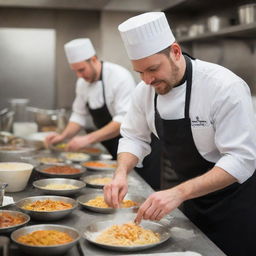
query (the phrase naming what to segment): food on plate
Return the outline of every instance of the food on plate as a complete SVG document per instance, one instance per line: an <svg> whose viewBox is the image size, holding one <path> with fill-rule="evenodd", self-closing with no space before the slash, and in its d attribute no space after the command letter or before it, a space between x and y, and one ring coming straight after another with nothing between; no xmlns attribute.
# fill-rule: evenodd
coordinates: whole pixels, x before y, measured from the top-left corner
<svg viewBox="0 0 256 256"><path fill-rule="evenodd" d="M63 153L63 155L66 159L71 160L79 160L77 161L82 160L90 158L88 157L90 156L84 153L80 153L66 152L68 153Z"/></svg>
<svg viewBox="0 0 256 256"><path fill-rule="evenodd" d="M62 161L61 159L53 157L38 157L37 159L40 163L44 164L55 163L61 163Z"/></svg>
<svg viewBox="0 0 256 256"><path fill-rule="evenodd" d="M21 207L26 210L39 211L55 211L64 210L72 208L72 204L61 201L57 201L46 199L48 200L38 200L31 203L26 204Z"/></svg>
<svg viewBox="0 0 256 256"><path fill-rule="evenodd" d="M94 207L105 208L110 208L110 206L105 203L103 196L96 196L96 198L92 199L87 202L84 203L85 205ZM138 203L131 200L123 200L121 204L121 208L128 208L133 207L138 205Z"/></svg>
<svg viewBox="0 0 256 256"><path fill-rule="evenodd" d="M144 228L131 222L130 223L126 223L121 225L114 225L110 227L103 231L102 232L101 234L97 236L95 241L99 243L118 246L129 246L140 245L151 244L156 243L160 241L160 234L154 232L148 229L144 229Z"/></svg>
<svg viewBox="0 0 256 256"><path fill-rule="evenodd" d="M73 238L68 234L67 233L55 230L39 230L25 235L21 236L16 240L21 243L34 246L44 246L59 245L68 243L73 241Z"/></svg>
<svg viewBox="0 0 256 256"><path fill-rule="evenodd" d="M9 213L4 212L0 213L0 228L4 228L17 225L22 223L25 222L26 219L21 215L22 214L18 215L15 216Z"/></svg>
<svg viewBox="0 0 256 256"><path fill-rule="evenodd" d="M101 149L93 147L87 147L80 150L82 152L95 154L96 153L101 153Z"/></svg>
<svg viewBox="0 0 256 256"><path fill-rule="evenodd" d="M81 171L82 170L72 167L68 166L64 165L66 166L53 166L42 170L42 172L44 172L54 174L71 174L80 173Z"/></svg>
<svg viewBox="0 0 256 256"><path fill-rule="evenodd" d="M65 149L67 145L67 143L60 143L54 146L57 148L60 149Z"/></svg>
<svg viewBox="0 0 256 256"><path fill-rule="evenodd" d="M51 183L41 188L52 190L64 190L77 189L78 187L79 186L75 186L71 184L63 184Z"/></svg>
<svg viewBox="0 0 256 256"><path fill-rule="evenodd" d="M113 178L107 177L104 177L100 178L93 178L89 180L89 183L95 185L105 185L110 183L112 179Z"/></svg>
<svg viewBox="0 0 256 256"><path fill-rule="evenodd" d="M114 163L107 163L101 162L92 161L84 163L83 162L83 166L88 167L92 167L107 168L116 168L117 166L117 164L116 163L112 164Z"/></svg>

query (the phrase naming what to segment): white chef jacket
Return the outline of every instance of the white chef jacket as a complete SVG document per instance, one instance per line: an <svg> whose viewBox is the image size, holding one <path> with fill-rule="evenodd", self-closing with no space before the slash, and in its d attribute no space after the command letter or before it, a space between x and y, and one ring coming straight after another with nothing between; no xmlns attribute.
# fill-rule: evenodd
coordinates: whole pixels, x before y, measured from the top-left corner
<svg viewBox="0 0 256 256"><path fill-rule="evenodd" d="M256 122L253 109L249 87L242 79L227 69L218 65L198 60L192 60L193 71L191 99L189 112L193 138L198 151L206 160L216 163L215 165L225 170L233 176L241 183L248 179L254 172L256 165ZM139 166L146 155L150 153L150 133L152 131L157 136L154 120L154 102L155 90L150 86L141 81L133 93L132 103L121 126L121 134L123 137L119 143L118 153L125 152L129 152L135 155L139 158ZM157 102L157 109L162 119L170 120L184 118L185 95L186 89L186 83L174 88L165 95L158 95Z"/></svg>
<svg viewBox="0 0 256 256"><path fill-rule="evenodd" d="M131 99L131 94L135 87L135 82L130 72L126 69L116 64L108 62L103 62L103 77L105 94L106 102L107 107L112 117L112 120L121 123L128 109L129 104ZM90 114L86 104L88 103L90 108L95 109L102 107L104 104L103 90L102 81L96 81L92 83L87 82L82 78L78 78L76 85L76 95L75 99L73 103L72 114L69 121L74 122L84 127L86 126L86 115Z"/></svg>

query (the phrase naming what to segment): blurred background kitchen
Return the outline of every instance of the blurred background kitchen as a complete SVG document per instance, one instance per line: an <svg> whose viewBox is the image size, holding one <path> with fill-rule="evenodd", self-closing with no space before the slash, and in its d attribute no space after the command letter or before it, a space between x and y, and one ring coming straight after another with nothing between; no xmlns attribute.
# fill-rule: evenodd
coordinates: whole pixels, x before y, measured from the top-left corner
<svg viewBox="0 0 256 256"><path fill-rule="evenodd" d="M174 31L177 40L186 52L195 57L222 65L230 69L245 80L250 86L252 94L256 96L256 1L234 0L138 0L22 0L0 0L0 110L1 130L9 131L13 128L18 134L24 131L18 125L12 127L12 121L21 122L29 121L36 122L37 126L26 124L26 132L30 127L30 132L60 130L65 127L75 94L75 86L76 76L70 69L65 56L63 45L74 38L86 37L91 38L98 54L101 59L120 64L132 71L131 65L127 56L117 29L118 24L130 17L143 12L160 10L165 12ZM138 75L133 72L135 79L139 81Z"/></svg>

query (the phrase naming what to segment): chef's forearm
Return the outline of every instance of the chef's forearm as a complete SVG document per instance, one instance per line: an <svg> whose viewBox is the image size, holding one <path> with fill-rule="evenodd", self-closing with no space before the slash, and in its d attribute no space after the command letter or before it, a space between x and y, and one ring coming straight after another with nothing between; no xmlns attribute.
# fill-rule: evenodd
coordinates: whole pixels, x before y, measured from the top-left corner
<svg viewBox="0 0 256 256"><path fill-rule="evenodd" d="M81 127L80 125L74 122L69 122L67 126L63 132L62 131L61 135L63 138L64 139L72 138L74 136L80 131Z"/></svg>
<svg viewBox="0 0 256 256"><path fill-rule="evenodd" d="M130 153L126 152L121 152L123 153L119 153L117 159L118 165L118 169L117 167L116 173L128 174L129 172L133 170L133 169L137 164L139 160L136 156Z"/></svg>
<svg viewBox="0 0 256 256"><path fill-rule="evenodd" d="M234 177L224 170L220 168L215 166L215 167L206 173L202 175L187 181L175 187L179 193L182 197L184 201L202 196L207 194L221 189L227 186L232 184L237 181Z"/></svg>
<svg viewBox="0 0 256 256"><path fill-rule="evenodd" d="M122 125L118 122L112 121L103 127L102 128L90 133L87 135L91 144L111 139L118 136L120 133L120 125Z"/></svg>

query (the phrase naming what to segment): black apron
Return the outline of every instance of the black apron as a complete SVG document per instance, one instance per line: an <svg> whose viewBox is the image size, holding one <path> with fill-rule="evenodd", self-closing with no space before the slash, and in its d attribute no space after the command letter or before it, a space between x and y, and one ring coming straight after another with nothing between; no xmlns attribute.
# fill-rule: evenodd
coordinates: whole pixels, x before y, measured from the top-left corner
<svg viewBox="0 0 256 256"><path fill-rule="evenodd" d="M92 109L90 108L88 102L87 105L88 109L90 114L91 114L93 121L96 127L99 129L103 127L112 121L112 117L107 107L106 102L105 91L103 77L103 61L102 63L102 67L101 71L100 80L102 80L103 93L103 97L104 103L102 107L96 109ZM117 157L117 154L118 142L121 137L122 136L117 136L117 137L107 140L101 142L107 149L114 159L118 158Z"/></svg>
<svg viewBox="0 0 256 256"><path fill-rule="evenodd" d="M242 184L235 183L223 189L195 199L189 200L185 202L183 211L189 218L193 222L218 246L229 256L249 256L256 255L255 239L256 235L256 176L254 172L252 177ZM214 163L205 160L200 154L197 149L193 139L191 127L191 121L189 117L189 110L192 82L192 64L190 58L185 56L186 62L187 84L186 88L185 109L185 118L174 120L165 120L161 118L157 110L157 94L155 97L155 123L157 131L163 146L167 152L173 168L177 173L180 183L205 173L213 167Z"/></svg>

